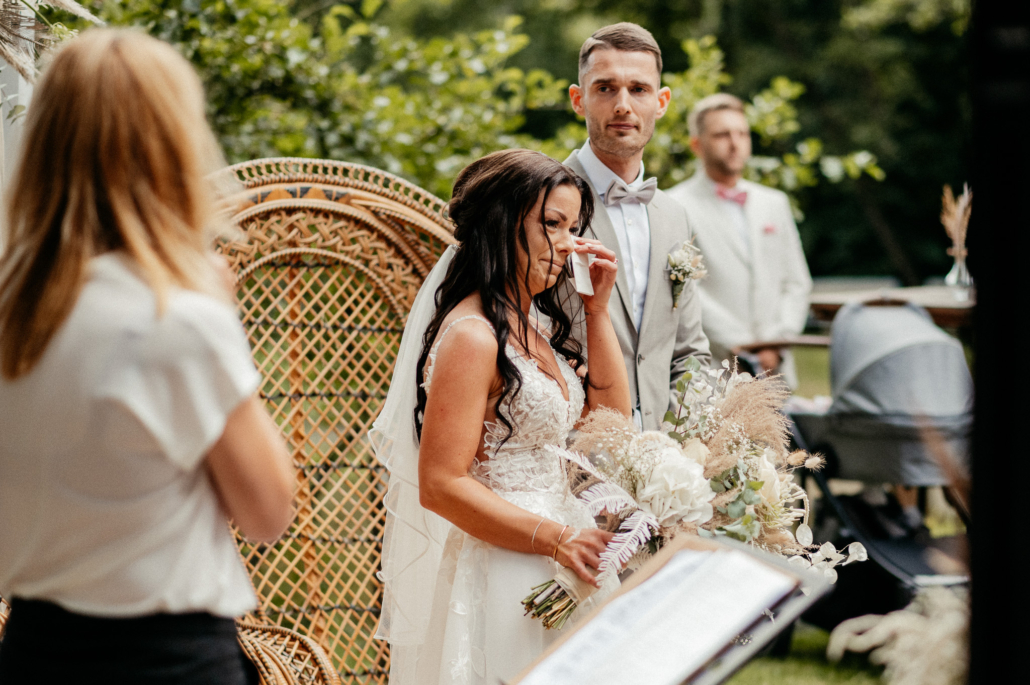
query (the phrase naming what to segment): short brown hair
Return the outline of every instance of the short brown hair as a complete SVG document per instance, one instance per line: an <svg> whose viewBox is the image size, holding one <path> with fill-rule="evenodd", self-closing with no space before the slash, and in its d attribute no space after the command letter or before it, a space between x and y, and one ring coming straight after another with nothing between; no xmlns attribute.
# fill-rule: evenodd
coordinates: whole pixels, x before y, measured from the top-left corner
<svg viewBox="0 0 1030 685"><path fill-rule="evenodd" d="M628 22L620 22L597 30L583 44L579 53L579 65L578 78L582 82L590 56L595 49L611 49L627 52L647 52L653 54L655 58L660 82L663 65L660 48L651 33L639 25Z"/></svg>
<svg viewBox="0 0 1030 685"><path fill-rule="evenodd" d="M745 114L744 103L737 97L727 93L718 93L706 97L700 100L695 104L688 117L688 128L690 136L695 137L700 135L702 131L704 118L708 113L721 110L731 110Z"/></svg>

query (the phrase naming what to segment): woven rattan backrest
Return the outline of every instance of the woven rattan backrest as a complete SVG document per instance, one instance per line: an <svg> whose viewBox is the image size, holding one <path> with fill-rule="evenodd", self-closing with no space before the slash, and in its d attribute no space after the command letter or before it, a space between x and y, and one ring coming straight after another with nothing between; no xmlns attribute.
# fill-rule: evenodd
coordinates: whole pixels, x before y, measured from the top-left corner
<svg viewBox="0 0 1030 685"><path fill-rule="evenodd" d="M421 283L444 248L453 241L442 200L387 173L367 167L319 160L265 159L231 167L244 185L235 222L246 236L219 246L237 272L239 307L264 383L260 391L292 450L299 473L296 518L284 538L273 546L239 542L261 604L253 619L294 629L322 644L346 683L387 683L389 647L373 638L381 603L381 585L374 574L379 569L384 521L385 470L377 463L365 435L385 400L405 319Z"/></svg>

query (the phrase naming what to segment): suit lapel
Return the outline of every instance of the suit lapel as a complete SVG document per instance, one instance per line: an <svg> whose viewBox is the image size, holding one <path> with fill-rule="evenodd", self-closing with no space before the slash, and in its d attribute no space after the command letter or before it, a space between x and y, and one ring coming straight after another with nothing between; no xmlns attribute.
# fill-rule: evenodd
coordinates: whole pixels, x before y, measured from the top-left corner
<svg viewBox="0 0 1030 685"><path fill-rule="evenodd" d="M754 264L753 255L757 255L764 228L762 222L761 209L759 205L759 199L753 189L749 187L742 180L741 184L749 193L748 199L745 204L744 210L744 214L748 224L748 233L750 240L750 246L751 250L748 254L748 263Z"/></svg>
<svg viewBox="0 0 1030 685"><path fill-rule="evenodd" d="M627 263L623 258L616 233L606 209L597 191L590 182L585 170L579 161L575 150L564 163L591 186L595 210L590 230L596 238L615 252L620 264L617 273L616 287L619 297L629 321L633 323L631 294L626 274Z"/></svg>

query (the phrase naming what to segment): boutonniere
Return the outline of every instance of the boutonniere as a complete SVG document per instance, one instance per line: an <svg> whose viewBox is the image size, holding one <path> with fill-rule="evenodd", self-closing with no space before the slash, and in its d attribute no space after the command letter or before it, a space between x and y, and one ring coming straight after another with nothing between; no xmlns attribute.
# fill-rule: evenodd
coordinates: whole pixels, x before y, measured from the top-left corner
<svg viewBox="0 0 1030 685"><path fill-rule="evenodd" d="M698 280L707 274L700 251L691 241L685 241L680 248L676 249L668 255L668 265L667 269L672 285L673 305L674 309L678 307L678 300L687 280Z"/></svg>

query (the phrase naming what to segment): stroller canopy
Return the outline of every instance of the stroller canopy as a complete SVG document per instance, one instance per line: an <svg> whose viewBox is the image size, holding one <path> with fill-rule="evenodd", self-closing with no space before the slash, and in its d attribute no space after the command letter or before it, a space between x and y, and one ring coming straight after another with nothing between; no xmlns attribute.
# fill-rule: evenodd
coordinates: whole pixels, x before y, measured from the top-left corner
<svg viewBox="0 0 1030 685"><path fill-rule="evenodd" d="M835 319L831 341L831 386L833 397L830 414L864 414L894 426L929 427L946 431L967 428L971 420L973 385L961 344L936 326L925 310L914 305L894 306L867 306L854 302L842 308Z"/></svg>
<svg viewBox="0 0 1030 685"><path fill-rule="evenodd" d="M934 325L926 311L914 305L896 306L871 306L855 303L846 306L836 315L831 338L830 362L832 402L826 413L793 413L794 422L808 446L833 456L831 469L836 477L874 483L896 483L919 486L946 485L949 481L938 464L943 453L963 465L968 464L969 438L972 422L973 385L961 344Z"/></svg>

